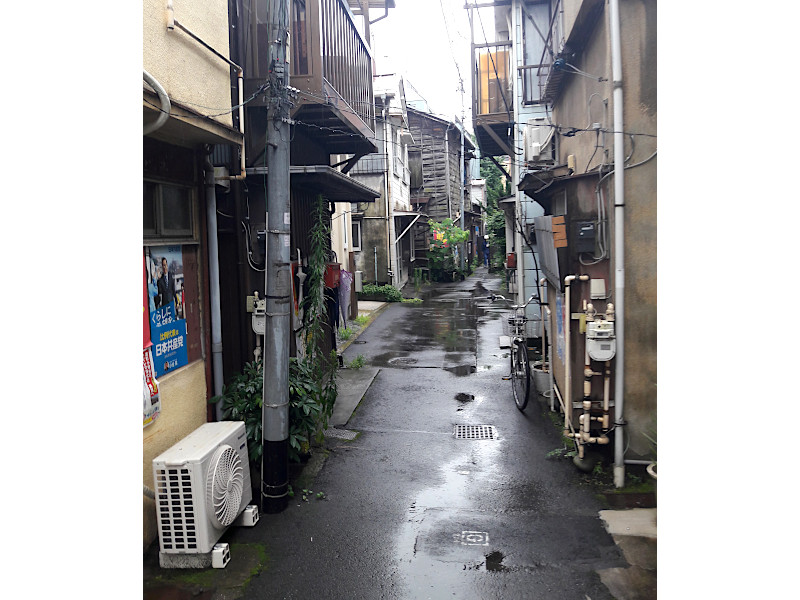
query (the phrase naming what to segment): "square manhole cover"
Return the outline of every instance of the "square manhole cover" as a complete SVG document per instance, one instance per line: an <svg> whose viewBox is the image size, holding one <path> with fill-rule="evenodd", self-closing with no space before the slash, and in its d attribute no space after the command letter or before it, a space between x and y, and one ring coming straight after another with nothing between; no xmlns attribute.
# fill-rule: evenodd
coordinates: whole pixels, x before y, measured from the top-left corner
<svg viewBox="0 0 800 600"><path fill-rule="evenodd" d="M497 438L495 427L491 425L474 425L454 424L454 437L457 439L484 440L488 439L493 440Z"/></svg>

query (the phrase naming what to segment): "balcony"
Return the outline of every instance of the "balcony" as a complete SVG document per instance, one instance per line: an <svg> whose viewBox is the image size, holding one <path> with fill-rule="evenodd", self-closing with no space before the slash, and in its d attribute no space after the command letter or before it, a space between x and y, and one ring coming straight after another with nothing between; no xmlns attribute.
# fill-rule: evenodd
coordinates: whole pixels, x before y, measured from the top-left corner
<svg viewBox="0 0 800 600"><path fill-rule="evenodd" d="M513 79L511 69L511 55L512 43L509 41L486 44L472 44L475 69L473 75L473 125L482 156L514 155L513 148Z"/></svg>
<svg viewBox="0 0 800 600"><path fill-rule="evenodd" d="M372 57L369 47L356 26L346 0L291 0L290 85L300 91L291 115L297 126L306 129L308 134L323 146L328 154L365 154L378 151L374 137L375 119L372 80ZM270 34L263 1L250 0L250 37L255 41L247 48L249 69L245 68L245 97L251 96L268 77L269 73L266 57L268 53ZM248 106L266 106L266 96L261 95Z"/></svg>

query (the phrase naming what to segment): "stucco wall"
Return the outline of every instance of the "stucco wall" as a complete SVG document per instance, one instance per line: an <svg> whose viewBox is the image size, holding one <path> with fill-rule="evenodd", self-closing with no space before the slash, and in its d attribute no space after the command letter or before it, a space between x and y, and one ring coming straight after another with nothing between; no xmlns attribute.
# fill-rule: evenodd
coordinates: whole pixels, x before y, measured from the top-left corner
<svg viewBox="0 0 800 600"><path fill-rule="evenodd" d="M214 114L231 106L230 86L231 82L231 71L230 66L179 29L167 31L167 12L165 0L143 0L143 66L165 89L171 100L205 114ZM227 0L206 0L202 2L193 2L189 0L173 0L174 18L210 46L224 56L229 56ZM220 123L232 126L232 117L230 113L214 118Z"/></svg>
<svg viewBox="0 0 800 600"><path fill-rule="evenodd" d="M207 392L204 361L199 360L158 379L162 408L160 416L153 424L143 429L143 484L154 490L152 460L206 422L207 408L206 396ZM143 541L145 550L157 537L157 525L154 501L144 496L143 511Z"/></svg>

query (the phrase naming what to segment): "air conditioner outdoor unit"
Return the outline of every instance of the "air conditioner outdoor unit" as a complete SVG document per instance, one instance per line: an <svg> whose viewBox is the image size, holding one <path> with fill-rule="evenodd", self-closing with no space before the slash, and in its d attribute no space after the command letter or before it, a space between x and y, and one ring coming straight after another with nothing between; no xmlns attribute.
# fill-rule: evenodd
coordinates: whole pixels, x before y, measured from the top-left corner
<svg viewBox="0 0 800 600"><path fill-rule="evenodd" d="M161 568L203 568L224 566L214 554L216 543L231 524L254 525L258 518L257 506L249 505L252 495L245 424L239 420L204 424L153 460L153 468L160 551L159 560Z"/></svg>

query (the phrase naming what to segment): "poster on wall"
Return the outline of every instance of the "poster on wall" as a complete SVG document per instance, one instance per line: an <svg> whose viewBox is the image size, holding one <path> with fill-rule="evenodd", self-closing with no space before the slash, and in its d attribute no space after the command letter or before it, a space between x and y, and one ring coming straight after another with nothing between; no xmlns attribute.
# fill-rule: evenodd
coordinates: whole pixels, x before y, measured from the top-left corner
<svg viewBox="0 0 800 600"><path fill-rule="evenodd" d="M144 407L143 411L144 415L143 427L150 425L159 417L161 410L160 395L156 378L154 373L151 347L143 349L143 389Z"/></svg>
<svg viewBox="0 0 800 600"><path fill-rule="evenodd" d="M187 343L187 330L185 317L184 276L182 253L180 244L169 246L154 246L146 249L147 280L150 335L154 374L156 378L188 364Z"/></svg>

